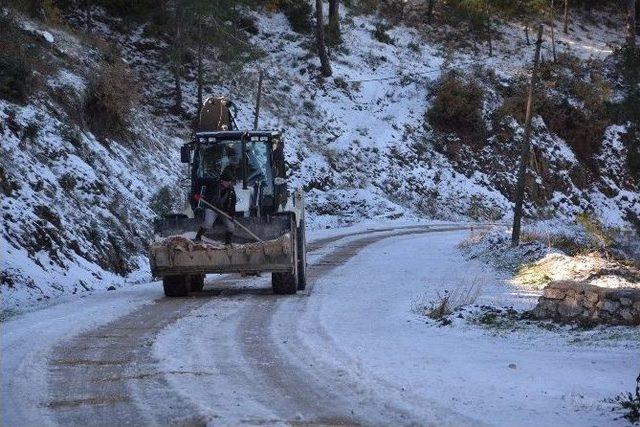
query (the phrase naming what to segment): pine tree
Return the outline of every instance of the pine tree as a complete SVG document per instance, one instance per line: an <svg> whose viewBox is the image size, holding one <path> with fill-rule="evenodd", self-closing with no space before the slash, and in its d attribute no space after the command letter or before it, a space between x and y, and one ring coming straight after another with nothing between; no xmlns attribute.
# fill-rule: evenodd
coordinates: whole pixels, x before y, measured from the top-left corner
<svg viewBox="0 0 640 427"><path fill-rule="evenodd" d="M328 77L332 75L332 72L324 39L323 11L322 6L322 0L316 0L316 40L319 58L321 63L321 73L324 77Z"/></svg>

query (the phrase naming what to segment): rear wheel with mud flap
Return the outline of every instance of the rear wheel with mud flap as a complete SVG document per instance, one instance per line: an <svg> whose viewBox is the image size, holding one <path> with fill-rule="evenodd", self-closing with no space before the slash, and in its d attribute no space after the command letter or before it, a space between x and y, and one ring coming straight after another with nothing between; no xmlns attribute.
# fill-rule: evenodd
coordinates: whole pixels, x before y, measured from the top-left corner
<svg viewBox="0 0 640 427"><path fill-rule="evenodd" d="M189 280L188 276L182 275L172 275L168 276L163 276L163 285L165 296L170 297L180 297L187 296L189 292Z"/></svg>
<svg viewBox="0 0 640 427"><path fill-rule="evenodd" d="M200 275L194 275L190 276L190 291L195 292L201 292L203 289L206 275L202 274L198 274Z"/></svg>

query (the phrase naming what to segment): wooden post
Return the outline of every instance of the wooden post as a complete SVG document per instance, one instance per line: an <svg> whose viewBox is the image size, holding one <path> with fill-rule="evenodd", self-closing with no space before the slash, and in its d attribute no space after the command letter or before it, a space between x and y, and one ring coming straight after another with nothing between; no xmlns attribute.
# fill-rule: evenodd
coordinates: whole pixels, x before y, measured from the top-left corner
<svg viewBox="0 0 640 427"><path fill-rule="evenodd" d="M568 30L569 12L569 0L565 0L564 5L564 26L563 30L565 34L568 34Z"/></svg>
<svg viewBox="0 0 640 427"><path fill-rule="evenodd" d="M538 29L538 36L537 40L532 73L528 95L525 123L525 132L521 146L519 167L517 175L517 181L515 202L512 235L512 246L516 246L519 244L520 236L522 211L524 198L526 170L529 158L531 130L531 121L533 113L533 101L534 91L537 80L537 72L542 42L543 26L541 23Z"/></svg>
<svg viewBox="0 0 640 427"><path fill-rule="evenodd" d="M552 51L552 55L554 63L555 63L557 59L556 56L555 35L555 15L554 0L551 0L550 14L551 28L551 35Z"/></svg>
<svg viewBox="0 0 640 427"><path fill-rule="evenodd" d="M259 71L258 90L257 94L256 103L254 117L254 130L258 130L259 118L259 113L261 101L262 82L263 80L263 71L261 70Z"/></svg>

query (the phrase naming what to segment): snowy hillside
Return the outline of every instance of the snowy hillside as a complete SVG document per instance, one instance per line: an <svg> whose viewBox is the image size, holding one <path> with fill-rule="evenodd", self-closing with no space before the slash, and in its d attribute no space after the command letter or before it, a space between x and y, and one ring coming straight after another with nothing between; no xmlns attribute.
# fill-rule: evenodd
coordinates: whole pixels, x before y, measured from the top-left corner
<svg viewBox="0 0 640 427"><path fill-rule="evenodd" d="M258 69L265 71L261 127L284 130L292 185L307 190L310 227L326 227L351 223L367 218L391 219L500 220L510 217L518 149L523 130L514 114L497 114L526 76L534 48L525 44L519 24L502 22L497 29L493 57L467 49L449 50L437 35L401 24L380 31L385 16L357 15L343 8L342 45L330 50L334 76L326 80L317 75L318 61L309 35L294 32L284 14L263 9L246 9L258 32L248 36L248 57L242 69L234 69L212 55L203 60L209 74L205 94L225 94L237 104L239 127L251 128ZM37 49L48 69L36 71L44 84L24 103L0 99L2 213L2 309L66 293L120 285L127 281L150 279L144 253L155 214L150 206L162 185L178 189L184 171L177 154L180 145L189 135L189 121L195 111L196 87L194 66L188 63L182 88L186 113L179 115L170 113L172 86L171 72L163 61L166 41L146 35L145 24L127 30L104 10L95 7L93 33L90 38L80 30L80 17L70 12L67 26L51 27L17 14L18 30ZM588 210L609 225L627 227L640 213L638 183L626 169L630 123L608 123L596 158L589 164L539 116L535 117L527 212L530 216L567 218ZM140 83L141 101L129 121L127 137L97 135L79 115L90 79L106 56L112 55L113 46ZM481 117L485 134L471 145L454 132L438 130L424 117L432 105L440 79L453 69L470 76L483 93ZM609 43L622 43L623 32L587 20L568 35L558 36L558 51L607 63L612 53ZM569 104L582 102L556 89ZM174 205L179 207L184 195L176 189ZM551 57L548 42L543 49L544 58ZM623 95L614 84L612 99Z"/></svg>

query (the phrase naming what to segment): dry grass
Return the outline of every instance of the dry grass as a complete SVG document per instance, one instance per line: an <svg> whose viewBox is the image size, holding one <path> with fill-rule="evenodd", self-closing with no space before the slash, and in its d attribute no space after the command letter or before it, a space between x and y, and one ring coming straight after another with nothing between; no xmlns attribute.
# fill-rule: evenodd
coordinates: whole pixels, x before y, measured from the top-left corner
<svg viewBox="0 0 640 427"><path fill-rule="evenodd" d="M443 281L439 286L442 290L437 291L435 298L431 295L425 293L413 301L412 308L413 312L423 315L435 320L440 320L452 313L461 307L475 303L481 292L482 286L485 282L477 276L471 279L466 278L452 281L452 286ZM451 288L452 290L446 289Z"/></svg>

